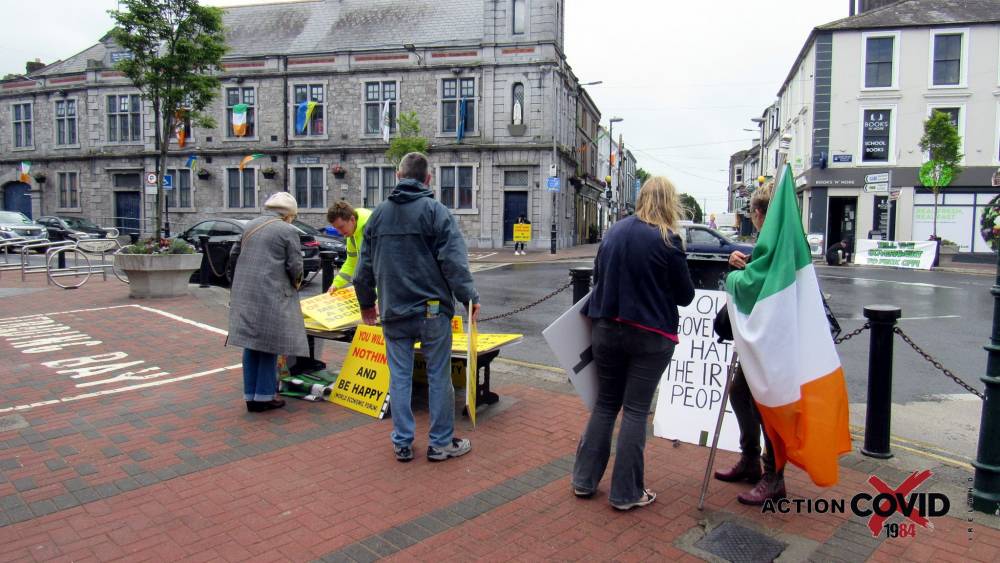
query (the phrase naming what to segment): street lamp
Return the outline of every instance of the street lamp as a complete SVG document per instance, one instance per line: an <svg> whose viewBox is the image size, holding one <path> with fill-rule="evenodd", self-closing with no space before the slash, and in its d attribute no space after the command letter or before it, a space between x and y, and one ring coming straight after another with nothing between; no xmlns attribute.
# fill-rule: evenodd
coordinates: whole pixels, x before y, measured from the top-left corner
<svg viewBox="0 0 1000 563"><path fill-rule="evenodd" d="M763 118L758 117L756 118L751 118L751 121L757 124L760 132L759 155L759 164L760 170L759 176L764 176L765 174L763 156L764 158L764 124L766 120Z"/></svg>
<svg viewBox="0 0 1000 563"><path fill-rule="evenodd" d="M623 121L623 118L619 117L612 117L609 121L609 162L608 160L609 168L607 178L608 187L605 194L608 201L609 210L611 207L612 181L611 183L613 164L613 129L614 123Z"/></svg>
<svg viewBox="0 0 1000 563"><path fill-rule="evenodd" d="M583 83L579 84L580 87L598 85L603 83L603 81L592 81L594 82Z"/></svg>

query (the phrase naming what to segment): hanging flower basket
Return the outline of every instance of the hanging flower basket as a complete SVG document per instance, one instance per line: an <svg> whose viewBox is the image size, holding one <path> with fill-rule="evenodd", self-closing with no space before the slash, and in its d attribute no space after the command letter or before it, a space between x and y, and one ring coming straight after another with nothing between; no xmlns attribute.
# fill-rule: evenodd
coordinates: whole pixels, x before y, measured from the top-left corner
<svg viewBox="0 0 1000 563"><path fill-rule="evenodd" d="M39 172L34 175L34 178L38 184L45 184L47 178L46 174Z"/></svg>
<svg viewBox="0 0 1000 563"><path fill-rule="evenodd" d="M273 167L269 167L261 170L262 175L267 179L271 179L276 176L277 172Z"/></svg>
<svg viewBox="0 0 1000 563"><path fill-rule="evenodd" d="M210 176L210 172L206 169L200 169L197 173L198 178L204 180L209 178Z"/></svg>
<svg viewBox="0 0 1000 563"><path fill-rule="evenodd" d="M980 227L982 237L990 246L996 252L1000 246L1000 194L992 198L983 214Z"/></svg>
<svg viewBox="0 0 1000 563"><path fill-rule="evenodd" d="M336 178L344 178L346 174L346 171L343 166L337 164L332 167L331 170L333 174Z"/></svg>

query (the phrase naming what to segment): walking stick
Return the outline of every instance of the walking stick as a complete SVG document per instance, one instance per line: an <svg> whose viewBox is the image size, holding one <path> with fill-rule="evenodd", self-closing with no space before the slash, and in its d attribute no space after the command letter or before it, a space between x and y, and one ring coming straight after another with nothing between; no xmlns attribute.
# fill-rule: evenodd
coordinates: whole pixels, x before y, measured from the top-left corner
<svg viewBox="0 0 1000 563"><path fill-rule="evenodd" d="M721 402L720 412L718 416L708 462L705 473L701 490L698 506L698 510L703 510L705 498L707 491L717 449L718 442L729 397L731 386L735 376L738 362L738 355L734 349L731 362L729 368Z"/></svg>

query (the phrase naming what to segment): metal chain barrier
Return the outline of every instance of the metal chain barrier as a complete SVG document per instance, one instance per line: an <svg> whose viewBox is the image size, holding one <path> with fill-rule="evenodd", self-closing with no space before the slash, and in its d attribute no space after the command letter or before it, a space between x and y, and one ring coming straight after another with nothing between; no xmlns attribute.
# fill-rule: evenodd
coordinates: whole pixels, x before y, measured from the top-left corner
<svg viewBox="0 0 1000 563"><path fill-rule="evenodd" d="M913 350L949 378L969 392L984 400L985 398L984 394L964 381L946 368L938 361L922 349L907 335L898 327L894 327L893 332L897 334L909 345L913 348Z"/></svg>
<svg viewBox="0 0 1000 563"><path fill-rule="evenodd" d="M479 322L485 322L510 317L516 314L536 306L564 291L572 286L572 281L562 286L545 296L531 303L506 313L501 314L485 318L479 320Z"/></svg>
<svg viewBox="0 0 1000 563"><path fill-rule="evenodd" d="M870 328L870 323L866 323L854 331L853 331L834 339L834 344L840 344L854 337L859 335Z"/></svg>

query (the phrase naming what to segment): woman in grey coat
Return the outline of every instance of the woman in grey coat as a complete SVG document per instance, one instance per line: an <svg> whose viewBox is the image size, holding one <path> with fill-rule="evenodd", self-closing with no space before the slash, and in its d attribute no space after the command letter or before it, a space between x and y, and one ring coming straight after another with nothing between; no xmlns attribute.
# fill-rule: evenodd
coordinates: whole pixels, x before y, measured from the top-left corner
<svg viewBox="0 0 1000 563"><path fill-rule="evenodd" d="M299 231L290 224L297 216L297 202L288 192L278 192L265 201L265 215L247 223L241 240L233 247L233 258L237 260L231 292L230 326L228 344L243 347L244 395L248 411L260 412L283 407L284 401L275 397L277 389L277 355L306 356L309 352L297 290L302 280L303 268Z"/></svg>

